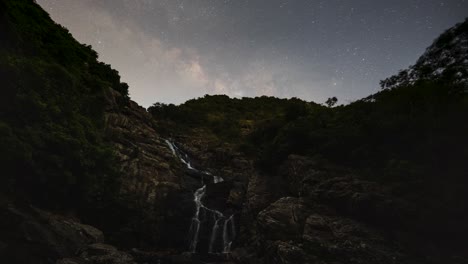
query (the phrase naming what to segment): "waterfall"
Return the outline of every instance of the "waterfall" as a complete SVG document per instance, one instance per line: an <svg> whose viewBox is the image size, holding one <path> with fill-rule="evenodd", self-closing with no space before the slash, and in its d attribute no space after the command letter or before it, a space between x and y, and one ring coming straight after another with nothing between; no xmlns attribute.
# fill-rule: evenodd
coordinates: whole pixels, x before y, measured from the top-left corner
<svg viewBox="0 0 468 264"><path fill-rule="evenodd" d="M163 139L168 146L171 151L172 151L173 155L177 157L181 162L185 164L188 169L199 172L201 174L209 176L213 178L213 183L219 183L224 181L224 179L223 178L219 176L213 175L209 172L203 171L198 170L193 167L192 166L187 154L183 152L171 141L167 139ZM202 185L203 183L203 176L202 178Z"/></svg>
<svg viewBox="0 0 468 264"><path fill-rule="evenodd" d="M232 243L236 235L234 219L234 215L227 217L222 213L216 210L208 208L203 204L202 199L206 191L206 186L203 182L203 176L202 181L203 186L194 192L194 202L196 206L196 210L191 223L189 232L190 238L190 242L189 251L192 253L197 253L197 247L199 240L199 236L202 225L202 219L200 219L200 215L202 208L206 218L207 213L212 214L214 222L213 226L211 229L211 233L208 250L208 253L212 254L217 253L222 253L226 254L230 253ZM165 141L175 157L179 158L180 161L185 164L188 169L198 171L205 175L212 176L214 185L224 181L223 177L212 175L211 173L204 171L200 171L192 167L187 154L183 153L174 143L166 139ZM218 230L220 227L220 221L224 220L223 224L222 243L222 252L215 252L215 246L218 235Z"/></svg>
<svg viewBox="0 0 468 264"><path fill-rule="evenodd" d="M192 234L189 249L191 253L196 253L197 246L199 239L199 235L201 224L200 213L202 209L206 212L213 214L214 223L212 228L210 241L209 248L209 253L215 253L213 249L216 241L217 233L219 226L219 220L225 219L223 227L223 253L229 253L232 242L235 236L235 228L232 215L227 219L222 213L216 210L211 209L203 205L202 201L201 201L206 191L206 184L204 186L196 190L194 194L194 201L196 205L196 211L191 224L189 233ZM228 235L227 227L230 223L232 232Z"/></svg>
<svg viewBox="0 0 468 264"><path fill-rule="evenodd" d="M192 167L187 154L181 152L179 148L172 142L166 139L165 140L166 144L168 145L174 156L178 157L182 163L184 163L188 169L193 170L197 170Z"/></svg>
<svg viewBox="0 0 468 264"><path fill-rule="evenodd" d="M233 215L232 215L226 220L225 221L223 227L223 244L224 248L223 249L223 253L230 253L232 243L235 237L235 228ZM229 230L229 226L230 224L230 228Z"/></svg>
<svg viewBox="0 0 468 264"><path fill-rule="evenodd" d="M208 253L214 253L213 249L215 241L216 241L216 237L219 226L219 222L222 218L223 217L219 217L215 215L214 214L214 218L215 222L213 226L212 232L211 233L211 237L209 246L209 250Z"/></svg>
<svg viewBox="0 0 468 264"><path fill-rule="evenodd" d="M206 189L206 185L204 185L204 186L196 190L194 194L194 201L196 205L196 211L194 216L192 219L191 228L190 226L191 234L193 231L193 234L190 245L190 252L195 253L197 247L198 239L200 228L201 221L200 220L200 210L204 207L201 201L201 200L205 193Z"/></svg>
<svg viewBox="0 0 468 264"><path fill-rule="evenodd" d="M174 156L177 156L177 153L176 153L174 145L169 141L170 140L165 139L166 144L168 145Z"/></svg>

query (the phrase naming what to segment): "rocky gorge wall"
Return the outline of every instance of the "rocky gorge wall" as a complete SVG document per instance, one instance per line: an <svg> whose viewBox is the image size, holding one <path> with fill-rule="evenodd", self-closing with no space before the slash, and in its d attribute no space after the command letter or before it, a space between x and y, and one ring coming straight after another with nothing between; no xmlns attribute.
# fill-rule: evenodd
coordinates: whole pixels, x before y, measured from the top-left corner
<svg viewBox="0 0 468 264"><path fill-rule="evenodd" d="M436 245L417 236L426 228L413 205L393 194L390 188L354 175L349 169L309 157L290 155L277 172L267 173L255 167L253 161L228 144L211 141L201 133L173 134L171 139L187 158L182 162L166 139L158 134L157 125L145 109L132 102L122 106L119 102L121 94L110 89L106 96L106 127L107 141L114 146L120 167L121 187L118 196L120 207L111 215L100 212L105 221L94 223L105 232L81 223L74 217L50 213L34 207L2 202L2 230L12 230L0 239L0 255L14 263L26 263L35 259L39 263L81 264L104 263L279 263L454 263L465 258L458 254L447 260L446 255L428 254ZM234 238L228 252L223 253L223 225L218 223L218 233L213 236L217 220L206 211L200 218L198 246L191 248L190 228L197 208L194 194L204 183L206 187L200 201L207 208L221 212L226 216L232 216ZM213 175L222 177L223 182L214 183Z"/></svg>

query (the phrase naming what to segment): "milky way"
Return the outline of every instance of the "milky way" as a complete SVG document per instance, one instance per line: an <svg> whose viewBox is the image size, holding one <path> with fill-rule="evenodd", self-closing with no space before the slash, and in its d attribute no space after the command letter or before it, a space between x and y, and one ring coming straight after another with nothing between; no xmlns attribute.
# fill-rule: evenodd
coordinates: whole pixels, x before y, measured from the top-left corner
<svg viewBox="0 0 468 264"><path fill-rule="evenodd" d="M81 42L92 45L99 54L102 61L110 64L119 71L124 81L129 83L131 97L146 107L156 102L177 103L206 94L226 94L230 96L252 96L269 95L281 97L296 97L323 103L327 97L337 96L341 103L347 103L378 91L380 80L415 62L436 37L446 29L463 20L468 14L468 0L441 1L423 0L329 0L325 1L307 0L82 0L37 0L39 4L59 23L65 26Z"/></svg>

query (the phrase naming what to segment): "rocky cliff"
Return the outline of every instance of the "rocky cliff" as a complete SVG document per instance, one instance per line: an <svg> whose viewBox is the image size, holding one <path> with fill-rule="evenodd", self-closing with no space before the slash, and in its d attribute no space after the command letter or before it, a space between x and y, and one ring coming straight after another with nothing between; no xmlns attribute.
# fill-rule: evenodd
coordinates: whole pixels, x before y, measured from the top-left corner
<svg viewBox="0 0 468 264"><path fill-rule="evenodd" d="M163 248L169 248L184 249L187 245L186 236L194 207L193 200L194 182L197 180L185 174L185 168L176 160L164 139L160 137L156 130L151 117L144 108L132 101L123 107L116 103L121 95L117 92L109 90L107 97L107 104L105 117L107 139L115 149L118 159L117 163L122 177L118 197L127 211L125 215L121 215L123 222L118 224L117 234L127 246L159 246Z"/></svg>

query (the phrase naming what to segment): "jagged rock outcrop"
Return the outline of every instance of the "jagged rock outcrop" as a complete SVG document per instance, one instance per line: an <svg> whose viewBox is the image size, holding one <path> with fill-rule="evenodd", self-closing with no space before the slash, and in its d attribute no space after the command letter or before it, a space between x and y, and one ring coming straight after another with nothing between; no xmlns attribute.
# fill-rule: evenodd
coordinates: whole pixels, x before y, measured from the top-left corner
<svg viewBox="0 0 468 264"><path fill-rule="evenodd" d="M463 85L467 90L468 82L468 18L464 22L460 23L446 31L439 37L433 43L418 60L415 65L406 70L401 71L396 75L386 79L381 82L382 88L395 88L404 85L410 85L421 80L434 80L443 79L446 81L450 80L454 83Z"/></svg>

